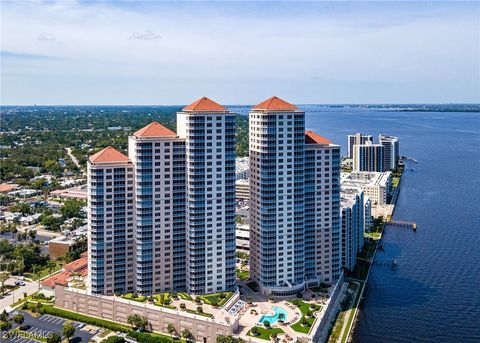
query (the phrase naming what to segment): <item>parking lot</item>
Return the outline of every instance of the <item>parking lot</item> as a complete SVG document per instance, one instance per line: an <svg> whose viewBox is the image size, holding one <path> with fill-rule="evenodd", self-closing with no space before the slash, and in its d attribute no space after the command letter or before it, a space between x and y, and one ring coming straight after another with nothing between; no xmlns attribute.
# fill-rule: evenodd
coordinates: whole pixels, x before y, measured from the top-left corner
<svg viewBox="0 0 480 343"><path fill-rule="evenodd" d="M82 342L86 343L96 334L100 331L98 328L90 329L91 327L79 322L72 321L62 318L46 314L40 316L35 318L28 313L23 311L17 311L24 315L24 322L21 326L26 330L22 330L19 334L4 340L5 342L18 343L38 343L38 340L44 340L50 334L55 333L62 334L64 324L68 321L74 326L76 330L71 342L78 343Z"/></svg>

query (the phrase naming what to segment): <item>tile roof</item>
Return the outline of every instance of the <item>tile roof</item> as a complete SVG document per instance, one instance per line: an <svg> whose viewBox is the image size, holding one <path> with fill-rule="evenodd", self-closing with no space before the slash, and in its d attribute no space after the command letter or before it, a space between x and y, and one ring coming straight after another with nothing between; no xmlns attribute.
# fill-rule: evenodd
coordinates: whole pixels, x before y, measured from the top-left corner
<svg viewBox="0 0 480 343"><path fill-rule="evenodd" d="M227 109L221 105L217 103L206 97L202 97L191 104L183 108L182 111L201 112L227 112Z"/></svg>
<svg viewBox="0 0 480 343"><path fill-rule="evenodd" d="M332 141L319 135L316 133L310 130L306 130L308 131L305 131L305 143L308 144L330 144L333 142Z"/></svg>
<svg viewBox="0 0 480 343"><path fill-rule="evenodd" d="M88 257L86 256L82 256L82 257L76 260L65 265L64 268L65 271L76 272L80 271L83 269L87 268L88 264Z"/></svg>
<svg viewBox="0 0 480 343"><path fill-rule="evenodd" d="M134 136L139 137L164 137L162 136L175 137L176 135L177 134L159 123L155 121L140 129L133 134Z"/></svg>
<svg viewBox="0 0 480 343"><path fill-rule="evenodd" d="M4 183L3 183L1 184L0 185L0 193L4 193L9 192L15 189L16 187L12 185Z"/></svg>
<svg viewBox="0 0 480 343"><path fill-rule="evenodd" d="M110 146L106 148L89 157L89 161L92 163L98 163L119 162L128 162L129 158L128 157L117 150Z"/></svg>
<svg viewBox="0 0 480 343"><path fill-rule="evenodd" d="M253 109L258 110L283 111L294 111L299 109L294 105L287 102L275 96L272 97L260 103L253 107Z"/></svg>
<svg viewBox="0 0 480 343"><path fill-rule="evenodd" d="M68 284L67 280L71 277L72 273L70 272L66 272L66 271L55 275L42 281L41 283L43 286L47 286L53 288L54 288L56 284L60 284L65 286L69 285Z"/></svg>

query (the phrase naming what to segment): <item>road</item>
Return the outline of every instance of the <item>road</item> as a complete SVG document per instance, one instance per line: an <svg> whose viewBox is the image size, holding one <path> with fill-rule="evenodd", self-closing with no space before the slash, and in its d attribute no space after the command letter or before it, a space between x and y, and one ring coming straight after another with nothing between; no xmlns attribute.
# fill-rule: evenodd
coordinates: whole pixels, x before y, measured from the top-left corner
<svg viewBox="0 0 480 343"><path fill-rule="evenodd" d="M13 296L11 293L4 297L0 298L0 312L1 312L15 302L24 297L24 291L29 295L39 290L38 281L34 281L32 282L28 281L24 281L26 286L21 286L13 292ZM17 277L12 277L6 281L4 285L14 285L15 281L17 281L20 279Z"/></svg>
<svg viewBox="0 0 480 343"><path fill-rule="evenodd" d="M82 170L81 165L78 160L72 153L72 149L70 148L66 148L67 152L68 155L75 165L77 166L79 170Z"/></svg>

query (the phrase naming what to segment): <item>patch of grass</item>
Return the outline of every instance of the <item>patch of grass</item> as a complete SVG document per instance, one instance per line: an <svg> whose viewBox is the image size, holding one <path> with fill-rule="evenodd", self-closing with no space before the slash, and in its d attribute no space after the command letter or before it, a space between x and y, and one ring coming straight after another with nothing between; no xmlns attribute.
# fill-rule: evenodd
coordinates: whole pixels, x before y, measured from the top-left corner
<svg viewBox="0 0 480 343"><path fill-rule="evenodd" d="M241 270L237 268L236 270L236 274L237 278L243 281L248 280L248 279L250 275L249 271L247 271Z"/></svg>
<svg viewBox="0 0 480 343"><path fill-rule="evenodd" d="M194 310L188 309L186 309L186 312L191 313L197 315L203 316L205 317L212 318L214 317L213 314L203 312L199 312Z"/></svg>
<svg viewBox="0 0 480 343"><path fill-rule="evenodd" d="M270 336L274 333L278 334L282 334L285 332L280 328L272 328L268 329L263 327L257 327L258 333L260 333L256 336L255 336L251 333L251 329L250 331L248 331L247 335L253 337L262 339L270 341L271 340Z"/></svg>
<svg viewBox="0 0 480 343"><path fill-rule="evenodd" d="M198 298L202 300L205 304L213 305L222 306L232 297L233 293L234 292L219 292L221 293L216 293L205 295L199 296Z"/></svg>
<svg viewBox="0 0 480 343"><path fill-rule="evenodd" d="M194 301L193 300L193 299L188 293L184 292L181 292L177 293L179 297L180 298L184 300Z"/></svg>
<svg viewBox="0 0 480 343"><path fill-rule="evenodd" d="M392 187L396 188L396 186L397 188L400 181L400 177L392 177Z"/></svg>
<svg viewBox="0 0 480 343"><path fill-rule="evenodd" d="M303 301L299 299L296 299L289 302L298 307L302 314L302 318L294 324L290 326L295 331L303 333L308 333L316 318L315 316L309 317L305 315L310 311L313 313L321 309L321 305L314 305L315 309L310 309L310 304ZM307 325L302 325L303 322L305 322L304 318L306 319Z"/></svg>
<svg viewBox="0 0 480 343"><path fill-rule="evenodd" d="M50 275L50 269L47 267L42 269L36 273L28 273L30 272L24 273L24 277L31 279L32 281L36 281L39 279L41 279ZM60 271L64 264L64 262L55 261L56 264L52 271L51 275L53 275Z"/></svg>
<svg viewBox="0 0 480 343"><path fill-rule="evenodd" d="M131 293L127 293L127 294L122 295L122 298L129 300L131 300L139 302L145 302L147 299L147 297L143 296L139 296L135 297L135 294Z"/></svg>
<svg viewBox="0 0 480 343"><path fill-rule="evenodd" d="M102 329L102 332L98 334L98 337L103 338L105 337L112 332L112 331L108 329L104 329L103 331Z"/></svg>

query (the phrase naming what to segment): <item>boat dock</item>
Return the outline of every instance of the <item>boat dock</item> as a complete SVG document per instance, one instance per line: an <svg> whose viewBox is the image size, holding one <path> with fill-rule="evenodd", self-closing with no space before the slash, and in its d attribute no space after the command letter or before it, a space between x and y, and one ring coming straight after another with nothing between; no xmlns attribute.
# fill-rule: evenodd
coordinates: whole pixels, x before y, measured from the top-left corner
<svg viewBox="0 0 480 343"><path fill-rule="evenodd" d="M415 232L417 228L417 224L415 222L396 220L391 220L386 223L388 225L400 227L411 227Z"/></svg>

